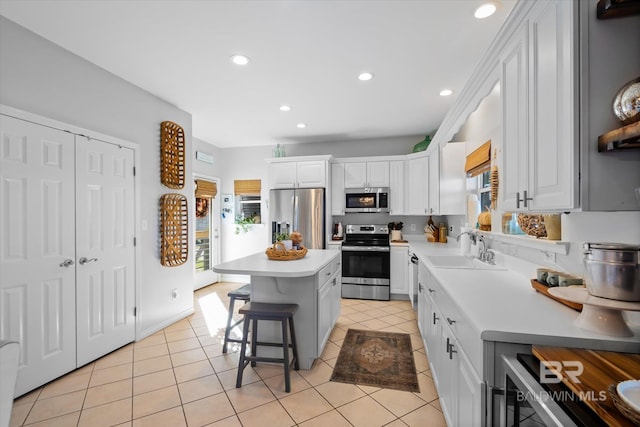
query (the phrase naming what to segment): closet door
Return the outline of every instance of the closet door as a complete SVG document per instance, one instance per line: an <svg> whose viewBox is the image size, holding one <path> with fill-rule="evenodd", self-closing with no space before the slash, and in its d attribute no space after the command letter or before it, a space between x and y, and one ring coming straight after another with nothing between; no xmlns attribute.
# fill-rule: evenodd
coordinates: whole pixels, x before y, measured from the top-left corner
<svg viewBox="0 0 640 427"><path fill-rule="evenodd" d="M16 397L76 368L75 230L74 135L0 114L0 338L20 342L20 364L16 388Z"/></svg>
<svg viewBox="0 0 640 427"><path fill-rule="evenodd" d="M76 156L77 210L76 214L77 288L77 349L78 367L83 365L134 340L135 336L134 227L134 177L133 173L134 153L131 149L78 136L76 143Z"/></svg>

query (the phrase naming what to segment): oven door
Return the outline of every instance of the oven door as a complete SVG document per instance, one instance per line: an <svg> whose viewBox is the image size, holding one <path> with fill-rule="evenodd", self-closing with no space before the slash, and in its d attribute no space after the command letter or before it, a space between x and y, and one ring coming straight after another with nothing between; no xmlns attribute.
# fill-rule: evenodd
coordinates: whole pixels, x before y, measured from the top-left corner
<svg viewBox="0 0 640 427"><path fill-rule="evenodd" d="M387 246L350 246L343 244L342 249L342 283L368 285L384 285L388 286L390 283L390 248Z"/></svg>
<svg viewBox="0 0 640 427"><path fill-rule="evenodd" d="M502 402L502 409L501 426L516 427L520 426L539 425L565 427L578 426L573 420L556 401L551 398L550 394L516 357L503 355L503 366L505 370L505 380L504 388L506 395Z"/></svg>

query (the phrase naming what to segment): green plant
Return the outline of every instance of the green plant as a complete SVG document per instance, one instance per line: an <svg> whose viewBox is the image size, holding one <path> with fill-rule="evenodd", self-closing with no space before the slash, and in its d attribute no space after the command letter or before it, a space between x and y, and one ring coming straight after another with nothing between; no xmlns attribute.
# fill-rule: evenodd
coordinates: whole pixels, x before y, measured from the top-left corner
<svg viewBox="0 0 640 427"><path fill-rule="evenodd" d="M236 216L235 227L235 234L240 234L241 231L245 233L247 233L251 228L250 226L254 224L254 218L253 216L247 217L243 217L239 215Z"/></svg>
<svg viewBox="0 0 640 427"><path fill-rule="evenodd" d="M286 232L281 232L276 234L276 241L290 240L290 235Z"/></svg>

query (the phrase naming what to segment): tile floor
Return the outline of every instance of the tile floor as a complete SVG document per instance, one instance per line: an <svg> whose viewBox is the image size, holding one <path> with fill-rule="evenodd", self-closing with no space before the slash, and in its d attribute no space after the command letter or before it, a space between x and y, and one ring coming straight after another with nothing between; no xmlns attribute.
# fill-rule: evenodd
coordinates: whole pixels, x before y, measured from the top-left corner
<svg viewBox="0 0 640 427"><path fill-rule="evenodd" d="M446 426L444 421L413 311L407 301L389 301L342 300L342 312L321 357L314 364L312 370L292 372L292 393L284 393L284 378L281 366L264 364L245 368L242 388L235 389L239 344L223 356L221 348L228 305L227 292L240 284L221 282L196 291L194 299L196 313L139 342L130 344L100 359L15 400L10 426L17 426L224 426L299 426ZM407 333L411 334L421 393L415 393L333 382L329 380L344 337L348 328L367 329Z"/></svg>

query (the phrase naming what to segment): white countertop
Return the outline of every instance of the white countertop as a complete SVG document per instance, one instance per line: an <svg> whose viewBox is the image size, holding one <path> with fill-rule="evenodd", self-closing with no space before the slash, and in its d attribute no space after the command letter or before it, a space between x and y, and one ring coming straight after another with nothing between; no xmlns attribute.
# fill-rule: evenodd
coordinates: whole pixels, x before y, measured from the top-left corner
<svg viewBox="0 0 640 427"><path fill-rule="evenodd" d="M488 270L441 268L430 267L430 271L451 299L461 310L476 330L482 340L516 343L585 348L600 350L617 351L640 353L640 325L634 324L629 325L634 333L634 337L613 337L592 332L574 326L573 322L579 316L578 312L537 292L531 287L530 278L511 270L498 271ZM428 255L460 254L458 247L454 244L428 243L421 239L409 238L411 249L429 267Z"/></svg>
<svg viewBox="0 0 640 427"><path fill-rule="evenodd" d="M304 258L287 261L276 261L268 259L265 253L261 252L231 261L224 262L213 267L214 272L226 274L239 274L257 276L284 277L301 277L312 276L336 257L340 255L340 250L328 250L310 249Z"/></svg>

